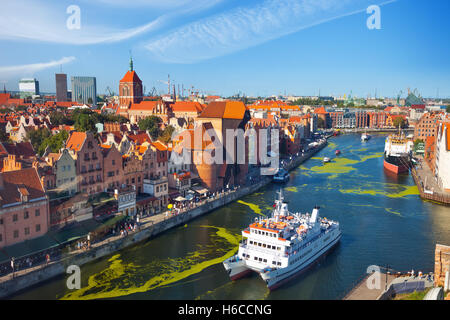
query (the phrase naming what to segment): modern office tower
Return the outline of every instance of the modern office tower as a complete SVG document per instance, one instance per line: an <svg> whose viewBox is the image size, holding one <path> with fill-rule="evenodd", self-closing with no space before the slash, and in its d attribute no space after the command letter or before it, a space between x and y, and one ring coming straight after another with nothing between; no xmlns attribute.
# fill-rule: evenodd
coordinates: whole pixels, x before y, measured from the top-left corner
<svg viewBox="0 0 450 320"><path fill-rule="evenodd" d="M61 74L55 74L56 88L56 100L57 102L61 102L68 101L67 96L68 98L67 91L67 75L65 74L59 73Z"/></svg>
<svg viewBox="0 0 450 320"><path fill-rule="evenodd" d="M34 95L39 95L39 82L34 78L24 78L19 81L19 85L20 97L23 98L30 97Z"/></svg>
<svg viewBox="0 0 450 320"><path fill-rule="evenodd" d="M72 90L72 101L80 103L96 105L97 101L96 96L96 77L88 77L76 76L71 78Z"/></svg>

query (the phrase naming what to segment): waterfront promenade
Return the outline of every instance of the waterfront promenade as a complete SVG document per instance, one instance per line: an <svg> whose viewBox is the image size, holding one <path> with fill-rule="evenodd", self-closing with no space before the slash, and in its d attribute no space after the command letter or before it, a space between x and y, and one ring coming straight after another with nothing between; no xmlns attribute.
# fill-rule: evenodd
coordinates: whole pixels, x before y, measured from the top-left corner
<svg viewBox="0 0 450 320"><path fill-rule="evenodd" d="M206 213L219 208L244 196L255 192L272 181L271 177L262 176L255 180L249 181L248 185L234 188L214 195L213 197L202 200L178 211L166 212L146 217L141 218L137 227L134 231L130 231L125 235L119 233L114 235L90 244L89 249L84 249L72 250L56 257L54 255L48 263L44 262L38 265L14 272L14 278L12 273L0 277L0 298L6 297L26 288L65 273L67 266L75 264L79 266L128 247L155 236L167 230L177 226L182 225L199 216ZM284 168L289 171L294 169L322 149L327 145L327 140L323 139L317 147L304 153L301 153L291 159L284 159Z"/></svg>
<svg viewBox="0 0 450 320"><path fill-rule="evenodd" d="M422 291L433 286L433 276L426 274L420 276L416 274L398 272L396 275L385 271L378 274L379 279L378 287L375 283L374 278L370 279L368 278L377 276L374 274L367 274L342 300L390 300L398 294L405 293L411 293L415 291Z"/></svg>
<svg viewBox="0 0 450 320"><path fill-rule="evenodd" d="M420 196L422 199L429 200L445 205L450 205L450 195L445 193L438 184L434 175L422 157L418 157L419 159L419 164L411 168L411 173L414 180L419 190Z"/></svg>

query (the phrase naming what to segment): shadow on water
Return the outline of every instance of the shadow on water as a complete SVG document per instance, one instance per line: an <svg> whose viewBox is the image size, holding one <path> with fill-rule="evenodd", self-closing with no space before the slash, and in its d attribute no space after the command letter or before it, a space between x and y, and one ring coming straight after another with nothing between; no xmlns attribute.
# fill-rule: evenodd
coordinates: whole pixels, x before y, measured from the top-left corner
<svg viewBox="0 0 450 320"><path fill-rule="evenodd" d="M401 174L398 175L392 172L391 172L384 168L383 170L384 174L384 178L386 183L405 184L407 184L410 177L409 174L409 172Z"/></svg>

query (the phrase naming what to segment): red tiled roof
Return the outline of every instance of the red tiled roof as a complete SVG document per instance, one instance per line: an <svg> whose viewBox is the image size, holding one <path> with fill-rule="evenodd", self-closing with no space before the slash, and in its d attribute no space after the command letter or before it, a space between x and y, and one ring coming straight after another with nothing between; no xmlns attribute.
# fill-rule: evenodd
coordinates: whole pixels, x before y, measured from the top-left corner
<svg viewBox="0 0 450 320"><path fill-rule="evenodd" d="M121 82L141 82L141 81L137 74L134 70L132 71L129 70L120 81Z"/></svg>
<svg viewBox="0 0 450 320"><path fill-rule="evenodd" d="M208 104L199 117L202 118L212 118L233 119L243 119L246 109L244 103L237 101L215 101Z"/></svg>
<svg viewBox="0 0 450 320"><path fill-rule="evenodd" d="M20 170L0 173L0 203L2 206L18 202L21 202L21 193L28 196L28 201L34 199L40 198L45 196L45 192L41 183L36 168L27 168Z"/></svg>
<svg viewBox="0 0 450 320"><path fill-rule="evenodd" d="M151 143L152 142L150 137L149 136L146 132L140 132L142 133L134 134L128 134L128 137L136 143L139 144L143 144L141 143L147 142Z"/></svg>
<svg viewBox="0 0 450 320"><path fill-rule="evenodd" d="M195 112L199 113L202 112L205 107L206 106L199 103L200 102L182 101L176 101L175 103L171 105L172 111L175 112Z"/></svg>
<svg viewBox="0 0 450 320"><path fill-rule="evenodd" d="M8 154L15 155L19 158L25 159L27 158L31 158L36 156L36 152L35 152L31 143L29 142L22 142L18 143L2 143L2 150L0 150L0 155L4 149L7 155Z"/></svg>
<svg viewBox="0 0 450 320"><path fill-rule="evenodd" d="M142 101L139 103L134 103L130 106L129 110L144 111L150 111L154 109L157 105L163 103L160 101ZM120 110L119 108L118 110Z"/></svg>
<svg viewBox="0 0 450 320"><path fill-rule="evenodd" d="M8 100L9 98L10 100L10 94L8 93L0 93L0 105L6 105Z"/></svg>
<svg viewBox="0 0 450 320"><path fill-rule="evenodd" d="M80 151L86 139L86 133L84 132L79 132L75 131L77 132L72 132L72 133L67 141L66 146L66 147L75 151Z"/></svg>
<svg viewBox="0 0 450 320"><path fill-rule="evenodd" d="M324 107L319 107L318 109L317 107L314 111L315 114L326 114L328 113L325 109Z"/></svg>
<svg viewBox="0 0 450 320"><path fill-rule="evenodd" d="M155 141L157 142L153 142L152 144L157 150L161 151L165 151L167 150L167 146L166 146L162 143L159 141Z"/></svg>

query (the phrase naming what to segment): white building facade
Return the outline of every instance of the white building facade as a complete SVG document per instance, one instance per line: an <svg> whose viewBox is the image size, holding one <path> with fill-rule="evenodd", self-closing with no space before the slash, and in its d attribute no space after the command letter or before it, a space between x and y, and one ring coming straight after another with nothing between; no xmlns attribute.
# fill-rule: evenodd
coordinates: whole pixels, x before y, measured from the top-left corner
<svg viewBox="0 0 450 320"><path fill-rule="evenodd" d="M449 139L450 131L450 122L445 122L440 124L437 137L436 148L435 172L435 176L438 183L441 188L445 191L450 193L450 143Z"/></svg>

